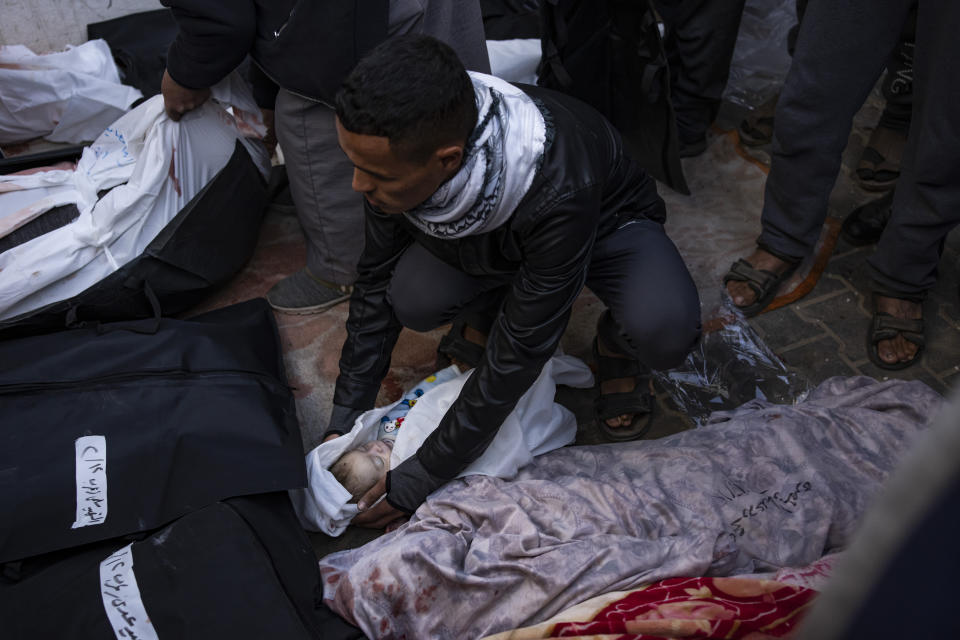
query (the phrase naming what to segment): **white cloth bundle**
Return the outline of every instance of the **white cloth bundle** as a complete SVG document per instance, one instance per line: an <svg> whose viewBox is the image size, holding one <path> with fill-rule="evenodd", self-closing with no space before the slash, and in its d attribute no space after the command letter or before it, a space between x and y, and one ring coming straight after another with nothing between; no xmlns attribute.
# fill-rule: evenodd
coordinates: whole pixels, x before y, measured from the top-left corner
<svg viewBox="0 0 960 640"><path fill-rule="evenodd" d="M269 159L261 142L244 138L245 133L263 133L262 125L250 114L260 114L247 88L229 78L213 89L214 100L210 100L175 123L166 116L161 95L151 98L113 123L87 148L73 171L55 170L23 175L0 176L0 229L11 216L20 224L56 206L73 203L79 208L79 217L69 224L0 253L0 319L6 319L76 295L138 256L166 225L224 167L234 151L237 139L241 140L264 176L269 170ZM225 108L233 104L236 118ZM97 192L109 189L101 199ZM224 224L230 223L226 211Z"/></svg>
<svg viewBox="0 0 960 640"><path fill-rule="evenodd" d="M118 71L107 43L103 40L93 40L60 52L39 55L22 45L0 46L0 145L42 137L55 142L80 143L95 139L108 125L122 115L143 94L135 88L121 84Z"/></svg>
<svg viewBox="0 0 960 640"><path fill-rule="evenodd" d="M484 453L458 476L485 475L509 479L537 456L570 444L576 439L577 424L574 415L564 407L554 402L556 384L580 388L593 386L593 375L585 363L571 356L555 355L545 365L540 375L501 426L496 436ZM356 505L350 503L351 495L333 476L328 468L345 452L376 438L380 418L394 407L395 403L362 413L349 433L319 445L306 456L308 483L306 489L294 490L290 494L302 525L310 531L321 531L332 536L339 536L358 512ZM390 459L390 467L394 468L417 451L429 434L433 432L471 374L470 370L426 392L409 411L398 433Z"/></svg>

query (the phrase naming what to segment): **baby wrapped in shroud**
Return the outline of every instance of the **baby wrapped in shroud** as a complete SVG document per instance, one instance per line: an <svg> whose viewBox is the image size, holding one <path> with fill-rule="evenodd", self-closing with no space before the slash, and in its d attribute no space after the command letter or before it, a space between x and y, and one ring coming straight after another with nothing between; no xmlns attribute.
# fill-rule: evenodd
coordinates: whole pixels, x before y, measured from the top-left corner
<svg viewBox="0 0 960 640"><path fill-rule="evenodd" d="M356 501L366 490L357 493L359 487L374 478L367 488L372 487L381 476L415 453L426 438L437 427L472 372L461 373L453 366L435 373L435 382L424 381L396 403L368 411L360 416L349 433L319 445L306 456L308 483L305 489L291 491L291 497L302 524L307 530L323 532L333 536L340 535L358 513ZM593 387L593 377L588 367L579 359L564 355L554 355L544 366L539 376L504 421L487 450L457 477L478 474L510 479L536 456L573 443L577 429L576 419L569 410L554 402L556 384L580 388ZM346 455L347 463L338 471L345 482L359 474L366 476L348 489L331 470ZM381 437L392 420L395 439L391 448ZM393 417L399 411L404 413L398 427ZM368 463L357 463L362 454ZM417 388L424 392L418 397Z"/></svg>

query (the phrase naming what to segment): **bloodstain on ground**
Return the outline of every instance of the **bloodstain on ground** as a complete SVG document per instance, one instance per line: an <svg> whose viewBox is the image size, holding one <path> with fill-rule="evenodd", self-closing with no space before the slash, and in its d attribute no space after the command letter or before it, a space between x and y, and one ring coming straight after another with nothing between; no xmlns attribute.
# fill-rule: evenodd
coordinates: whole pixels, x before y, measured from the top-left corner
<svg viewBox="0 0 960 640"><path fill-rule="evenodd" d="M404 390L403 385L397 381L396 377L393 371L389 371L387 375L381 383L381 394L390 398L394 401L402 397Z"/></svg>

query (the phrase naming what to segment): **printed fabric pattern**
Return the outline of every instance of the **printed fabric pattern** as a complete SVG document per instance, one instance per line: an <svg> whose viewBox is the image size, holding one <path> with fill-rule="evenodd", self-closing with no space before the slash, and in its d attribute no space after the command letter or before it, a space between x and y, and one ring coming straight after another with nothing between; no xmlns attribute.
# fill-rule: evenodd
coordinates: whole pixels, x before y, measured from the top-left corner
<svg viewBox="0 0 960 640"><path fill-rule="evenodd" d="M817 591L767 580L732 578L671 578L634 591L607 605L591 621L558 623L553 628L550 638L592 638L606 634L618 634L619 640L642 640L667 637L674 638L715 638L756 640L785 637L792 632L816 596Z"/></svg>

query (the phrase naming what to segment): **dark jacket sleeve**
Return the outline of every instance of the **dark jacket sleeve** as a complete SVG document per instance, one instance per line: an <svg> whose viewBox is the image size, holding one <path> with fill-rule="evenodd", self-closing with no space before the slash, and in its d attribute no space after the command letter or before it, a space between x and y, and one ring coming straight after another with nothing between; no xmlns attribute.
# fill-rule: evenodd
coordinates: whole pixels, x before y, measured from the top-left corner
<svg viewBox="0 0 960 640"><path fill-rule="evenodd" d="M256 104L262 109L275 109L276 98L279 92L279 87L255 62L250 64L249 71L249 78Z"/></svg>
<svg viewBox="0 0 960 640"><path fill-rule="evenodd" d="M595 188L587 188L566 198L538 216L520 232L525 257L489 335L484 358L436 429L425 441L417 453L389 473L387 501L393 506L407 512L413 512L431 492L460 472L484 452L517 402L539 375L543 366L556 350L568 321L573 303L583 288L596 231L596 220L591 209L600 206Z"/></svg>
<svg viewBox="0 0 960 640"><path fill-rule="evenodd" d="M387 299L387 293L394 267L405 249L412 241L399 216L376 213L365 202L365 244L358 266L358 275L351 298L347 323L347 337L341 352L340 373L336 382L333 403L338 406L365 410L373 407L381 383L389 368L391 352L402 328Z"/></svg>
<svg viewBox="0 0 960 640"><path fill-rule="evenodd" d="M179 27L178 35L168 50L167 70L176 82L186 87L196 89L207 88L217 83L238 66L253 46L256 34L256 8L253 0L161 0L162 4L172 10Z"/></svg>

